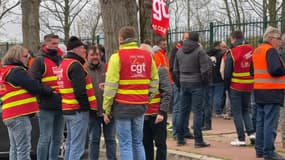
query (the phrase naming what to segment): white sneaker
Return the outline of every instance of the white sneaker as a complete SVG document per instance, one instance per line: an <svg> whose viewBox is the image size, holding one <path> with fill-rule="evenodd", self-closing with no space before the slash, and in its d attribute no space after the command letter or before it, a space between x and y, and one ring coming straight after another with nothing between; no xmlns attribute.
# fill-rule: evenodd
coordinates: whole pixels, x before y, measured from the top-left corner
<svg viewBox="0 0 285 160"><path fill-rule="evenodd" d="M245 146L246 145L245 141L240 141L237 139L233 141L232 140L230 144L233 146Z"/></svg>
<svg viewBox="0 0 285 160"><path fill-rule="evenodd" d="M256 136L253 134L252 133L249 137L250 141L252 145L255 145Z"/></svg>

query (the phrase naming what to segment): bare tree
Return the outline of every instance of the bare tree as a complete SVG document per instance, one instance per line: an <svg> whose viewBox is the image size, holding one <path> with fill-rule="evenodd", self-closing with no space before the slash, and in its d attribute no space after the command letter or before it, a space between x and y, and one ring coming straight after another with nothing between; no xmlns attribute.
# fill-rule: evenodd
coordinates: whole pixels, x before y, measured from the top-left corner
<svg viewBox="0 0 285 160"><path fill-rule="evenodd" d="M40 40L39 42L39 8L41 0L21 0L22 16L22 25L23 41L23 45L35 53L39 52L38 51L39 45Z"/></svg>
<svg viewBox="0 0 285 160"><path fill-rule="evenodd" d="M19 0L15 3L9 3L9 1L7 0L0 0L0 20L1 20L13 9L19 5L20 5L20 0Z"/></svg>
<svg viewBox="0 0 285 160"><path fill-rule="evenodd" d="M92 40L90 41L92 42L90 43L95 44L96 38L96 33L97 35L100 31L99 32L100 27L102 30L101 24L102 26L101 16L102 18L101 10L99 2L95 1L94 2L87 5L86 10L79 16L79 20L77 22L77 27L82 29L78 33L82 39Z"/></svg>
<svg viewBox="0 0 285 160"><path fill-rule="evenodd" d="M281 18L281 32L284 33L285 33L285 0L282 0L282 5Z"/></svg>
<svg viewBox="0 0 285 160"><path fill-rule="evenodd" d="M137 19L137 12L138 10L137 5L135 0L100 0L102 15L103 20L104 36L104 43L106 50L106 55L107 59L117 48L118 50L118 32L121 27L126 26L134 26L136 29L138 24Z"/></svg>
<svg viewBox="0 0 285 160"><path fill-rule="evenodd" d="M275 22L276 20L277 11L276 10L276 0L269 0L268 6L269 14L270 21L270 25L275 26L278 24Z"/></svg>
<svg viewBox="0 0 285 160"><path fill-rule="evenodd" d="M52 31L59 31L63 33L65 42L67 42L69 38L71 27L73 23L79 14L83 9L90 1L91 0L45 0L41 5L42 8L48 12L44 12L48 15L46 16L41 18L45 27L46 27ZM53 19L53 21L57 21L54 23L50 23L52 22L48 19Z"/></svg>

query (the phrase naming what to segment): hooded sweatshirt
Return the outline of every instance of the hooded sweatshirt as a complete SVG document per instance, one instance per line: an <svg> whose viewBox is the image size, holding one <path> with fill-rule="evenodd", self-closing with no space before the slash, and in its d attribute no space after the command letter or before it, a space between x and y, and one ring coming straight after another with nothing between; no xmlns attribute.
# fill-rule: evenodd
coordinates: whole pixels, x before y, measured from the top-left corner
<svg viewBox="0 0 285 160"><path fill-rule="evenodd" d="M175 74L179 75L179 78L180 86L185 87L201 87L204 85L208 85L211 73L211 65L210 67L211 62L209 57L208 57L206 53L198 43L191 40L186 40L183 44L182 48L178 50L175 61L174 62L174 70Z"/></svg>

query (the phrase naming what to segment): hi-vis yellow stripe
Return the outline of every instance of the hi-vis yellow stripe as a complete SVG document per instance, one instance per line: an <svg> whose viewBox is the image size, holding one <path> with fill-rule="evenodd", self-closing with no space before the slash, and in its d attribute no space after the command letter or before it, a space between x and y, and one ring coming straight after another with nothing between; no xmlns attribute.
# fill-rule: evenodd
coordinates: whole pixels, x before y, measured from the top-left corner
<svg viewBox="0 0 285 160"><path fill-rule="evenodd" d="M254 83L254 80L253 79L247 80L240 79L232 78L231 81L237 83L244 83L245 84L250 83Z"/></svg>
<svg viewBox="0 0 285 160"><path fill-rule="evenodd" d="M160 103L160 98L153 98L149 104Z"/></svg>
<svg viewBox="0 0 285 160"><path fill-rule="evenodd" d="M79 104L77 100L75 99L62 99L62 103L69 104ZM92 97L88 97L89 102L96 100L96 97L94 96L90 96Z"/></svg>
<svg viewBox="0 0 285 160"><path fill-rule="evenodd" d="M250 72L244 72L238 73L234 72L231 74L235 77L239 77L250 76Z"/></svg>
<svg viewBox="0 0 285 160"><path fill-rule="evenodd" d="M45 77L40 80L43 82L53 81L57 80L57 76L48 76L50 77Z"/></svg>
<svg viewBox="0 0 285 160"><path fill-rule="evenodd" d="M147 90L132 90L118 89L117 93L122 94L133 94L137 95L144 94L148 94L149 92L149 90L145 89Z"/></svg>
<svg viewBox="0 0 285 160"><path fill-rule="evenodd" d="M12 102L4 104L3 103L2 109L6 109L14 107L20 105L29 103L34 102L36 102L36 98L34 97L29 98L25 99Z"/></svg>
<svg viewBox="0 0 285 160"><path fill-rule="evenodd" d="M63 88L65 89L60 89L60 93L66 94L67 93L73 93L74 91L74 89L72 88ZM86 85L86 89L90 89L93 88L92 83Z"/></svg>
<svg viewBox="0 0 285 160"><path fill-rule="evenodd" d="M5 96L1 97L2 101L3 101L14 96L16 96L22 94L27 93L27 90L21 89L20 90L14 91L4 95Z"/></svg>
<svg viewBox="0 0 285 160"><path fill-rule="evenodd" d="M119 84L125 85L134 84L149 84L150 82L150 80L148 79L143 79L139 80L121 80L120 79Z"/></svg>

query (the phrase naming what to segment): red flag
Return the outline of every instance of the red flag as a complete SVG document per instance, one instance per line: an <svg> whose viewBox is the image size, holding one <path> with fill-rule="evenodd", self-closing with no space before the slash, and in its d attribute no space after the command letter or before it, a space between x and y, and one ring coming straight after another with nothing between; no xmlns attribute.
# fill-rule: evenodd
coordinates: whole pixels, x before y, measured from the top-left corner
<svg viewBox="0 0 285 160"><path fill-rule="evenodd" d="M169 14L168 9L166 4L166 0L153 0L152 3L152 27L155 32L163 37L165 37L167 33L169 24Z"/></svg>

